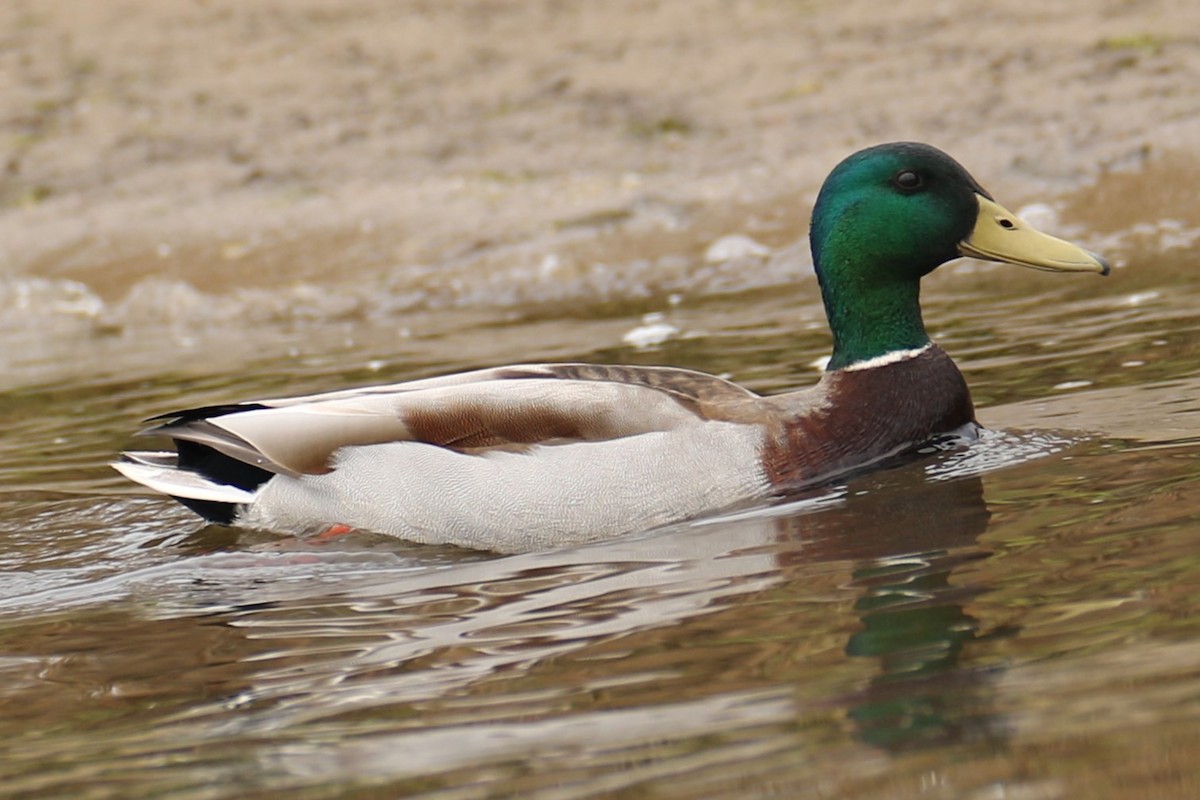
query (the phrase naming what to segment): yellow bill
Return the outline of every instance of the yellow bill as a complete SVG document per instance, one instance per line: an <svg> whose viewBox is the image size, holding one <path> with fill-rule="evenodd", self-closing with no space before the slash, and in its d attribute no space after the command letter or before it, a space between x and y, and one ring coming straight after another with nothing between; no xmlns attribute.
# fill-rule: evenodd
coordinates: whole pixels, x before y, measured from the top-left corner
<svg viewBox="0 0 1200 800"><path fill-rule="evenodd" d="M1110 270L1108 262L1100 256L1071 243L1038 231L1002 206L978 194L979 212L975 227L969 236L958 245L959 252L963 255L986 260L1010 263L1036 269L1059 272L1094 272L1106 276Z"/></svg>

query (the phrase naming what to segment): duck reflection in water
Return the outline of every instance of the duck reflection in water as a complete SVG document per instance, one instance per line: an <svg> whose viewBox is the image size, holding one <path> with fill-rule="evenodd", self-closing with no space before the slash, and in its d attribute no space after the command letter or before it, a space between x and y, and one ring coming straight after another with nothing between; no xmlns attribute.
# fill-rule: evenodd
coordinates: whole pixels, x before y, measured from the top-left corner
<svg viewBox="0 0 1200 800"><path fill-rule="evenodd" d="M979 739L994 743L1003 736L1002 726L988 710L989 670L961 666L961 659L971 643L1015 632L1005 627L980 635L980 623L963 608L989 587L952 577L991 555L975 546L977 538L986 530L990 516L984 500L982 480L977 476L946 481L930 480L921 469L912 465L885 473L887 487L866 489L850 483L846 505L837 512L790 519L792 533L806 544L792 556L799 561L854 559L851 584L863 590L854 607L862 627L845 644L848 657L878 660L879 672L858 696L843 699L858 736L868 744L893 751ZM857 483L877 483L880 476L866 476Z"/></svg>

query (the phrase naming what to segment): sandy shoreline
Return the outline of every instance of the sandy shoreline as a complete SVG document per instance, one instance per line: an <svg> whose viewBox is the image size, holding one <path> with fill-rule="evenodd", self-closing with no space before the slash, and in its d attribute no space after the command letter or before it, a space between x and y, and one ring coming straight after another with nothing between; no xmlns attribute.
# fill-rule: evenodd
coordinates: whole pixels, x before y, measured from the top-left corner
<svg viewBox="0 0 1200 800"><path fill-rule="evenodd" d="M0 191L0 275L78 279L105 299L121 296L146 276L164 275L209 290L371 274L395 264L436 264L481 254L502 262L513 245L552 239L583 225L637 236L640 229L685 230L715 206L739 222L761 220L773 246L804 234L808 203L828 168L851 150L876 141L908 138L932 141L958 156L996 192L1019 200L1073 189L1109 169L1130 169L1164 153L1186 152L1200 142L1200 38L1200 6L1189 2L940 3L674 2L350 2L333 8L318 0L247 4L231 0L95 3L87 0L6 3L0 11L0 117L6 169ZM689 253L722 230L676 244Z"/></svg>

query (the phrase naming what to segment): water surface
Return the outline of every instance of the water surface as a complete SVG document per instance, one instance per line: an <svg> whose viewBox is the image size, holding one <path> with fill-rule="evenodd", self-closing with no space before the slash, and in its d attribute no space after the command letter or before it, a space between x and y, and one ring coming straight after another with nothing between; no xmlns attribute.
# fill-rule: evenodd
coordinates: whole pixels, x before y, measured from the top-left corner
<svg viewBox="0 0 1200 800"><path fill-rule="evenodd" d="M146 496L105 467L143 417L176 407L414 377L496 363L565 359L674 364L719 373L764 392L813 382L829 339L796 227L763 235L771 254L710 261L697 246L718 239L718 225L671 238L649 262L620 241L600 241L605 267L555 278L555 236L533 245L546 269L507 273L513 294L444 293L455 272L406 281L400 268L271 289L197 288L133 271L129 292L117 296L63 280L8 282L0 344L0 676L0 784L10 796L317 797L825 797L1106 798L1199 796L1200 487L1199 292L1193 279L1200 220L1145 206L1136 220L1106 212L1105 197L1126 196L1133 177L1114 175L1048 208L1053 226L1116 258L1111 279L1053 276L970 263L944 268L926 283L926 321L965 371L990 432L979 440L812 491L789 501L580 548L500 557L358 535L322 547L249 531L204 526L171 501ZM625 336L649 328L660 343L638 348ZM529 262L497 251L494 264Z"/></svg>

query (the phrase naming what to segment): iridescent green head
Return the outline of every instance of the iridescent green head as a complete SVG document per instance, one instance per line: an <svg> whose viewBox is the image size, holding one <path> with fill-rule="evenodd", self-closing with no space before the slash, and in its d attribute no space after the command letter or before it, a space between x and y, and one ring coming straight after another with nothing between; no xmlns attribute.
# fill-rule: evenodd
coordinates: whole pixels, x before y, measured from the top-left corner
<svg viewBox="0 0 1200 800"><path fill-rule="evenodd" d="M929 341L922 321L919 300L919 279L946 261L965 255L1053 271L1109 272L1105 260L1070 243L1042 234L999 205L960 164L936 148L920 143L891 143L864 149L841 162L825 181L814 207L810 237L813 257L835 346L828 370L840 369L894 352L924 347Z"/></svg>

